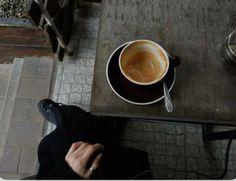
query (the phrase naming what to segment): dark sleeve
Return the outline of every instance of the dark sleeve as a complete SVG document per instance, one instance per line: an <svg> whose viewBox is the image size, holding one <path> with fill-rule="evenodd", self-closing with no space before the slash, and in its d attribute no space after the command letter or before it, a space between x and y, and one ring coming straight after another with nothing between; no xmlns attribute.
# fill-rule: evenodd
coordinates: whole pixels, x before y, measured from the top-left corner
<svg viewBox="0 0 236 181"><path fill-rule="evenodd" d="M44 156L44 158L41 158L40 166L39 169L36 179L82 179L79 175L74 172L64 160L58 158L54 158L50 156Z"/></svg>

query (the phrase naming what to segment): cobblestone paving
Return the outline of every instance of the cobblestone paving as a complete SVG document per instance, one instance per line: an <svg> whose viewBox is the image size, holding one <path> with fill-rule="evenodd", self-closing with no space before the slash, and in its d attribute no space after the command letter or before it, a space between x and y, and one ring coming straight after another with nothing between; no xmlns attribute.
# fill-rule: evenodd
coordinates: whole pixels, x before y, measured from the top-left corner
<svg viewBox="0 0 236 181"><path fill-rule="evenodd" d="M66 104L76 105L82 108L88 112L91 98L92 85L93 77L93 70L95 61L96 51L96 47L98 34L99 20L100 4L96 3L78 3L78 9L75 9L74 20L72 31L72 35L71 40L68 48L73 50L74 54L73 56L65 56L63 62L59 62L57 65L56 71L54 75L54 85L51 96L54 101ZM47 134L53 130L55 126L49 123L45 123L44 134Z"/></svg>
<svg viewBox="0 0 236 181"><path fill-rule="evenodd" d="M64 61L58 64L57 74L55 83L55 87L53 95L53 99L59 102L68 104L79 105L83 107L84 109L89 110L89 106L91 97L91 92L93 77L93 71L95 59L96 51L97 38L98 34L99 18L97 17L88 17L90 18L78 17L76 15L80 14L80 10L76 10L75 16L75 20L74 26L72 32L73 36L71 42L69 46L73 49L74 55L71 57L66 56ZM75 23L79 21L79 24Z"/></svg>
<svg viewBox="0 0 236 181"><path fill-rule="evenodd" d="M195 124L185 124L161 121L139 120L130 120L125 127L124 134L122 140L123 145L138 148L148 152L153 176L156 179L208 179L196 173L197 172L204 173L216 177L220 175L223 171L223 162L227 141L215 141L208 143L204 143L202 139L202 126ZM72 34L73 36L69 47L73 48L75 54L71 57L66 57L64 62L58 64L55 80L55 84L52 97L56 101L67 104L72 104L77 105L88 111L90 103L94 64L95 60L99 21L99 4L94 3L77 8L75 15L75 20ZM225 178L236 178L236 143L233 141L229 159L229 170ZM54 128L49 125L46 131L49 132ZM219 129L223 129L221 126Z"/></svg>

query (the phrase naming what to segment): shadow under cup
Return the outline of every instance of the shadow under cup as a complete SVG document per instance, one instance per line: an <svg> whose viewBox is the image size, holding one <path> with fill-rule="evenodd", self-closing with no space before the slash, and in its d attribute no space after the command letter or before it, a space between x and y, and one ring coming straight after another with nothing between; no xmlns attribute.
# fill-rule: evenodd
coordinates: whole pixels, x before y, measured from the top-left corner
<svg viewBox="0 0 236 181"><path fill-rule="evenodd" d="M169 68L169 59L167 54L163 48L159 45L156 43L149 40L136 40L127 45L122 51L119 57L119 66L120 70L125 77L130 81L136 84L141 85L149 85L154 84L158 82L163 79L163 78L166 74Z"/></svg>

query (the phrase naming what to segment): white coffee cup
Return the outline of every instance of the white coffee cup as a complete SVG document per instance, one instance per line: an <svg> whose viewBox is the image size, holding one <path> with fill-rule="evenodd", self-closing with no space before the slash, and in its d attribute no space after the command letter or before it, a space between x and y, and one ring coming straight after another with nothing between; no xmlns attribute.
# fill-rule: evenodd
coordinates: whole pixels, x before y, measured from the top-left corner
<svg viewBox="0 0 236 181"><path fill-rule="evenodd" d="M119 56L119 67L123 75L130 81L136 84L141 85L149 85L154 84L162 80L167 73L169 68L169 58L165 50L158 44L152 41L148 40L135 40L128 44L122 51Z"/></svg>

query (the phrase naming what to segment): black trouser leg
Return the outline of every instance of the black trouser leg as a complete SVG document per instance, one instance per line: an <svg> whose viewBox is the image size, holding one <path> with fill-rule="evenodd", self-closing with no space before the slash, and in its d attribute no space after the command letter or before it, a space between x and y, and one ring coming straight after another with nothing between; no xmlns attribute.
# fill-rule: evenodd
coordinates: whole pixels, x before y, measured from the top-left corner
<svg viewBox="0 0 236 181"><path fill-rule="evenodd" d="M64 159L72 143L76 141L74 137L73 137L62 127L57 127L55 130L43 138L40 143L38 149L38 153L39 161L41 156L41 155L50 154L60 158Z"/></svg>
<svg viewBox="0 0 236 181"><path fill-rule="evenodd" d="M82 140L91 143L104 143L104 139L102 129L103 131L103 128L101 122L100 122L98 117L94 116L93 116L89 113L84 111L78 107L76 106L63 106L61 110L63 119L63 125L65 128L74 138L78 140Z"/></svg>

